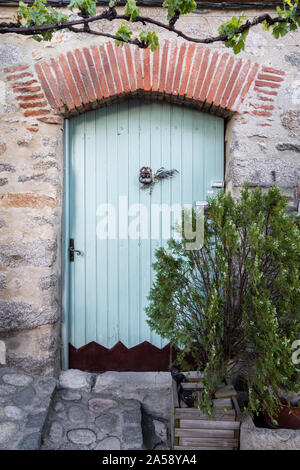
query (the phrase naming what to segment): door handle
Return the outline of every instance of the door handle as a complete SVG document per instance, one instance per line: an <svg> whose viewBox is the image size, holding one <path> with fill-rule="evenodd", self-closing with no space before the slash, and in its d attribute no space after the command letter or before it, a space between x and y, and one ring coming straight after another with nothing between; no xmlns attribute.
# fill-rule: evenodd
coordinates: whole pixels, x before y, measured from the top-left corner
<svg viewBox="0 0 300 470"><path fill-rule="evenodd" d="M70 262L74 262L74 254L76 253L78 257L79 256L83 255L83 252L74 248L74 239L70 239L69 250L70 258Z"/></svg>

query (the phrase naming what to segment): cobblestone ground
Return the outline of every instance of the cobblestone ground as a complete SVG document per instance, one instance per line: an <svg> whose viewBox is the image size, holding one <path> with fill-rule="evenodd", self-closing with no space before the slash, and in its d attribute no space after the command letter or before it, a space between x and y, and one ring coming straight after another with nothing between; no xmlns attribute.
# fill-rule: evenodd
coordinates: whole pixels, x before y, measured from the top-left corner
<svg viewBox="0 0 300 470"><path fill-rule="evenodd" d="M46 377L32 376L10 368L0 367L0 450L15 450L19 449L24 450L35 450L40 448L43 435L43 431L52 397L56 386L57 381L50 377Z"/></svg>
<svg viewBox="0 0 300 470"><path fill-rule="evenodd" d="M111 375L100 374L91 374L75 370L70 370L61 374L58 387L50 408L42 444L42 449L77 450L138 450L148 448L166 448L167 438L167 428L166 421L153 418L151 414L143 412L141 402L131 396L140 397L142 392L135 389L135 393L127 388L128 393L124 392L126 398L120 395L120 387L110 382ZM126 376L127 381L131 378Z"/></svg>
<svg viewBox="0 0 300 470"><path fill-rule="evenodd" d="M0 449L57 450L119 450L164 449L168 448L168 434L167 427L170 415L169 377L163 373L151 373L145 374L108 372L103 374L92 374L75 370L71 370L61 373L59 380L49 377L35 376L9 368L0 367Z"/></svg>

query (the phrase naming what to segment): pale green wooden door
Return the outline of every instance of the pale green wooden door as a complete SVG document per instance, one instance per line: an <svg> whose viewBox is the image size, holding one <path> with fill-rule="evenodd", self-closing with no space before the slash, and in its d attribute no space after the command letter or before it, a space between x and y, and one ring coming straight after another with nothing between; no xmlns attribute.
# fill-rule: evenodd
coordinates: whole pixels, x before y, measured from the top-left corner
<svg viewBox="0 0 300 470"><path fill-rule="evenodd" d="M223 180L224 154L224 124L222 119L191 109L166 103L134 99L121 102L95 111L91 111L70 120L67 145L69 157L68 167L69 191L69 235L75 242L75 248L83 252L82 256L75 256L69 270L69 341L76 349L93 341L109 349L120 341L129 348L146 341L160 348L164 345L161 338L149 329L144 310L154 274L151 265L154 259L154 251L164 242L160 216L160 226L153 222L159 204L192 204L196 201L206 200L213 181ZM180 173L172 180L166 180L155 185L152 195L140 189L139 170L143 166L150 166L154 171L163 166L167 169L176 168ZM141 204L144 224L138 237L127 236L124 226L130 221L139 233L138 221L139 215L136 204ZM99 227L105 226L104 205L117 216L108 218L108 238L99 238ZM171 216L165 215L164 224L172 225Z"/></svg>

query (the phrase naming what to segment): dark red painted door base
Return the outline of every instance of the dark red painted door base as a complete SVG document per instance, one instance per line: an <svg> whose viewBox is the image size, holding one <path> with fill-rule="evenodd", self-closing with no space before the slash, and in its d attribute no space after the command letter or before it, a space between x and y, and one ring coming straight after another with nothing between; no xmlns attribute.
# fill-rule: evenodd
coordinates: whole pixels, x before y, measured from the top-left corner
<svg viewBox="0 0 300 470"><path fill-rule="evenodd" d="M153 371L166 371L170 370L170 365L171 361L170 356L170 345L166 345L164 348L160 349L146 341L138 345L129 349L119 341L113 348L108 349L94 342L92 342L78 349L74 348L70 343L69 348L69 368L95 372L114 370L115 371L136 371L140 372Z"/></svg>

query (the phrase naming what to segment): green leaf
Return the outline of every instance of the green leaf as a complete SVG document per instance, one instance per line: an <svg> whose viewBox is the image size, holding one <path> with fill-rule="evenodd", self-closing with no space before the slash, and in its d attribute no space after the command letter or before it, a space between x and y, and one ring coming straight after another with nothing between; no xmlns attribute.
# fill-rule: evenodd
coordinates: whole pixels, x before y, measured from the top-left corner
<svg viewBox="0 0 300 470"><path fill-rule="evenodd" d="M120 37L122 40L123 41L117 40L115 40L116 44L119 46L123 46L124 42L129 42L127 41L131 40L132 32L127 22L126 21L122 21L122 23L118 30L117 29L116 35Z"/></svg>
<svg viewBox="0 0 300 470"><path fill-rule="evenodd" d="M125 7L125 14L130 16L130 21L132 22L136 21L136 19L140 14L140 9L141 8L137 7L136 2L135 0L127 0Z"/></svg>
<svg viewBox="0 0 300 470"><path fill-rule="evenodd" d="M187 14L193 11L197 8L197 3L193 0L165 0L163 3L163 7L169 8L168 9L168 20L169 20L173 17L176 12L178 12L181 14Z"/></svg>
<svg viewBox="0 0 300 470"><path fill-rule="evenodd" d="M139 39L149 45L152 52L153 52L157 49L159 45L159 41L156 33L143 30L141 30L139 37L141 38Z"/></svg>

